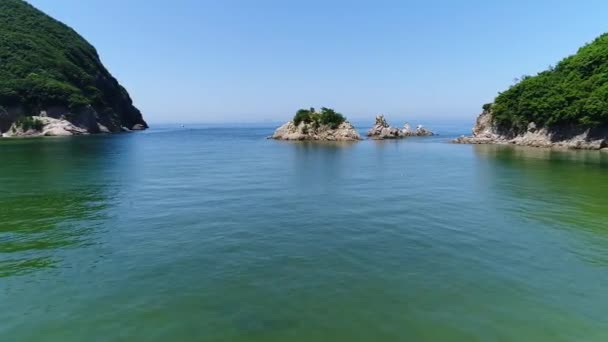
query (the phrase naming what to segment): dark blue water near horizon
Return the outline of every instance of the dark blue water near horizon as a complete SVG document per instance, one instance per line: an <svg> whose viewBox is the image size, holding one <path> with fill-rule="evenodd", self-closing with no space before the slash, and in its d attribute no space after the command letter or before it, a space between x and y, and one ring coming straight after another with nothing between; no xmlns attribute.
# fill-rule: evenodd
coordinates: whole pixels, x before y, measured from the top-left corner
<svg viewBox="0 0 608 342"><path fill-rule="evenodd" d="M392 141L362 141L354 143L306 143L266 140L276 125L153 125L149 131L130 134L49 139L0 140L0 341L499 341L606 341L608 337L608 210L608 153L593 151L560 151L502 146L450 145L449 139L470 132L469 124L426 125L439 136ZM364 134L367 125L356 124Z"/></svg>

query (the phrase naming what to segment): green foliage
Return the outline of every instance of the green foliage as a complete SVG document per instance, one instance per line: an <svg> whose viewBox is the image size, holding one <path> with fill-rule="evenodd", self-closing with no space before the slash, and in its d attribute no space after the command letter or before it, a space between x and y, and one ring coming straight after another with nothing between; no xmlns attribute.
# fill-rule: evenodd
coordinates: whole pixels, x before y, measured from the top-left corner
<svg viewBox="0 0 608 342"><path fill-rule="evenodd" d="M27 116L29 117L23 117L16 121L15 126L17 126L21 127L23 131L27 131L31 129L38 131L42 130L44 126L43 122L35 118L31 117Z"/></svg>
<svg viewBox="0 0 608 342"><path fill-rule="evenodd" d="M306 109L299 109L293 119L293 121L296 126L303 122L307 124L311 124L314 128L318 128L321 125L329 126L333 129L337 128L341 124L346 121L345 117L341 114L336 112L332 109L323 107L320 112L316 112L314 108Z"/></svg>
<svg viewBox="0 0 608 342"><path fill-rule="evenodd" d="M589 127L608 125L608 34L604 34L593 42L581 48L578 53L563 60L555 66L532 77L526 75L516 84L506 91L499 94L491 108L495 122L500 128L516 131L523 131L531 121L540 126L581 125Z"/></svg>
<svg viewBox="0 0 608 342"><path fill-rule="evenodd" d="M336 128L346 120L344 116L341 114L336 112L332 109L327 108L323 107L321 111L320 123L323 125L327 125L334 129Z"/></svg>
<svg viewBox="0 0 608 342"><path fill-rule="evenodd" d="M302 122L307 123L311 123L312 121L312 114L315 113L305 109L299 109L293 119L294 124L297 126Z"/></svg>
<svg viewBox="0 0 608 342"><path fill-rule="evenodd" d="M119 113L128 120L136 123L143 121L138 110L132 106L131 100L126 92L103 66L95 49L72 29L48 16L22 0L0 0L0 105L11 106L18 105L33 114L50 106L64 106L74 110L91 104L98 112Z"/></svg>

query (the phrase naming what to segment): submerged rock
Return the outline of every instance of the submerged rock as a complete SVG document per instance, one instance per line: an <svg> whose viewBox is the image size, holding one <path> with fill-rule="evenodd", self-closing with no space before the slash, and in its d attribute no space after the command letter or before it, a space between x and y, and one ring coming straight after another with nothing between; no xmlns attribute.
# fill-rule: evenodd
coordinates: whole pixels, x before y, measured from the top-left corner
<svg viewBox="0 0 608 342"><path fill-rule="evenodd" d="M391 127L386 120L382 114L376 117L374 126L367 132L367 136L373 139L377 140L392 139L396 139L417 136L430 136L434 135L434 133L420 125L415 129L417 130L412 130L408 123L405 124L403 129L399 129L394 127Z"/></svg>
<svg viewBox="0 0 608 342"><path fill-rule="evenodd" d="M533 147L579 149L598 150L608 147L608 128L597 128L593 129L574 126L549 128L545 127L540 128L533 122L529 124L526 131L517 133L510 131L503 131L494 124L492 114L490 110L484 110L477 119L472 131L472 136L463 136L458 138L453 141L454 143L469 144L509 144Z"/></svg>
<svg viewBox="0 0 608 342"><path fill-rule="evenodd" d="M297 127L292 120L277 129L270 138L278 140L305 141L356 141L361 139L359 134L355 128L347 120L335 128L325 125L321 125L317 126L310 123L301 122Z"/></svg>

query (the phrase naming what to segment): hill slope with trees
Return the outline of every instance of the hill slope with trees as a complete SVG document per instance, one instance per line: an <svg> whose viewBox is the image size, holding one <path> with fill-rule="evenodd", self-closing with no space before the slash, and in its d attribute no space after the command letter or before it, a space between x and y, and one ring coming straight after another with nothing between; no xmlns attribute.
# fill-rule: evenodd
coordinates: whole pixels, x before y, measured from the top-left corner
<svg viewBox="0 0 608 342"><path fill-rule="evenodd" d="M7 130L10 125L19 119L28 116L37 116L44 112L50 116L55 116L79 124L86 121L89 127L92 119L110 131L119 131L121 127L132 128L147 128L141 112L134 106L128 93L108 71L103 65L95 48L71 28L45 14L22 0L0 0L0 132Z"/></svg>
<svg viewBox="0 0 608 342"><path fill-rule="evenodd" d="M502 131L511 130L517 133L524 132L532 121L539 127L583 126L589 128L595 128L608 125L608 32L599 37L591 43L584 46L574 55L566 58L553 67L534 76L525 76L516 84L506 91L499 94L492 105L483 109L491 109L495 125Z"/></svg>

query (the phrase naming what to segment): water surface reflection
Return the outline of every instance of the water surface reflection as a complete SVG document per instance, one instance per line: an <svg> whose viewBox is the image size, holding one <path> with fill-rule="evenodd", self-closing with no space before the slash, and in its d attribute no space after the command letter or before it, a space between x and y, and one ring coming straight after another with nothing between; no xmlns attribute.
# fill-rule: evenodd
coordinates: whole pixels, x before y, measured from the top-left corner
<svg viewBox="0 0 608 342"><path fill-rule="evenodd" d="M569 250L585 260L602 265L608 265L608 223L608 212L605 201L608 190L608 154L596 151L571 151L505 146L479 145L474 147L478 157L482 161L480 179L494 198L495 206L505 209L513 215L535 223L539 227L555 229L546 233L555 233L555 230L571 233L587 241L584 248L575 242L581 239L572 239Z"/></svg>
<svg viewBox="0 0 608 342"><path fill-rule="evenodd" d="M62 260L59 251L92 243L91 236L93 227L102 220L108 207L114 186L112 169L115 165L118 146L106 137L74 137L55 139L33 139L2 141L0 150L3 160L0 170L0 255L0 277L17 275L43 268L52 267Z"/></svg>

